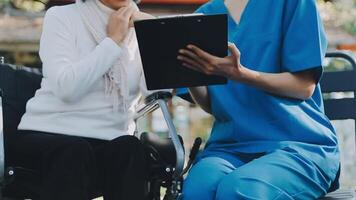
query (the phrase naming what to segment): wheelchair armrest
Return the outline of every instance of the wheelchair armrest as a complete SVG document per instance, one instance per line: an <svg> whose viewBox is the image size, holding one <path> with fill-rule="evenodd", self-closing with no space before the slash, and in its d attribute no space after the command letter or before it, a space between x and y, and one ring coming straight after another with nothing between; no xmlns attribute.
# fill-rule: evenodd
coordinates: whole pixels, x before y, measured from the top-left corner
<svg viewBox="0 0 356 200"><path fill-rule="evenodd" d="M4 181L5 161L4 156L5 158L4 149L4 136L3 125L3 121L1 121L0 124L1 124L0 129L0 186ZM0 120L3 120L2 100L2 91L0 88Z"/></svg>
<svg viewBox="0 0 356 200"><path fill-rule="evenodd" d="M341 58L347 61L352 65L353 69L356 69L356 62L354 58L350 55L342 51L334 51L332 52L327 52L325 56L327 58Z"/></svg>
<svg viewBox="0 0 356 200"><path fill-rule="evenodd" d="M145 99L144 104L139 106L134 117L135 121L141 117L159 108L161 108L166 124L167 124L169 137L172 141L175 150L176 156L176 163L173 176L178 179L181 177L183 171L184 165L184 150L177 133L170 115L167 104L167 100L171 99L172 98L172 94L168 92L163 92L159 91L161 92L156 92L150 95Z"/></svg>
<svg viewBox="0 0 356 200"><path fill-rule="evenodd" d="M158 99L168 100L172 98L172 94L169 92L160 91L158 92L153 93L145 98L145 103L147 104L153 101L160 100Z"/></svg>
<svg viewBox="0 0 356 200"><path fill-rule="evenodd" d="M169 92L164 92L158 91L160 92L156 92L148 96L144 99L144 103L138 106L135 117L134 116L135 121L140 118L146 115L147 114L152 112L159 108L158 104L158 100L162 100L166 101L172 98L172 94Z"/></svg>

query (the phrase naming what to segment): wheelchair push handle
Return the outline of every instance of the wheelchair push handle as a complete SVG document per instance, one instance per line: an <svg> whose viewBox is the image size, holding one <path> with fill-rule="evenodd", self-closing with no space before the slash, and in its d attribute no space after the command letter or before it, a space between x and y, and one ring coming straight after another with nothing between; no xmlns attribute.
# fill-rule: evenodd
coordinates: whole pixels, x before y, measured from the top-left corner
<svg viewBox="0 0 356 200"><path fill-rule="evenodd" d="M190 153L188 162L182 173L183 175L186 174L191 167L194 161L195 160L200 148L201 142L202 144L202 139L199 137L198 136L195 140L191 150Z"/></svg>
<svg viewBox="0 0 356 200"><path fill-rule="evenodd" d="M193 161L194 161L197 155L200 148L201 142L202 144L202 139L199 137L197 137L194 142L193 146L190 152L189 159Z"/></svg>
<svg viewBox="0 0 356 200"><path fill-rule="evenodd" d="M135 113L134 120L136 121L147 114L152 112L159 108L158 101L160 100L167 101L171 99L172 98L172 94L170 92L166 92L160 91L151 94L144 99L143 104L139 105L136 110L136 115Z"/></svg>

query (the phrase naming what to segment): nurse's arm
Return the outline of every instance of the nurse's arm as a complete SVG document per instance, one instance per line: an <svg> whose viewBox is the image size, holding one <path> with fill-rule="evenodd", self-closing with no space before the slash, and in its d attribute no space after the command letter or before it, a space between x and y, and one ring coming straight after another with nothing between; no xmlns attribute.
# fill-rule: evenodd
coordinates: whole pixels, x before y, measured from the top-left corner
<svg viewBox="0 0 356 200"><path fill-rule="evenodd" d="M207 87L203 86L199 87L195 87L189 88L189 92L191 95L195 103L199 105L204 111L211 114L211 107L210 98Z"/></svg>
<svg viewBox="0 0 356 200"><path fill-rule="evenodd" d="M217 57L210 54L193 45L188 45L187 49L183 49L179 51L180 55L177 58L182 61L184 66L189 68L209 75L213 74L223 76L235 81L247 84L261 89L267 92L277 95L296 99L305 100L311 97L314 92L316 85L316 80L313 71L311 70L294 73L287 72L279 73L265 73L252 70L244 66L240 62L240 52L233 43L229 43L229 50L231 51L231 55L223 58Z"/></svg>
<svg viewBox="0 0 356 200"><path fill-rule="evenodd" d="M234 78L236 80L251 85L264 90L267 92L281 96L302 100L306 100L310 98L313 94L316 86L316 80L314 74L312 70L303 71L295 73L284 72L282 73L265 73L251 70L247 68L242 68L240 74L235 73Z"/></svg>

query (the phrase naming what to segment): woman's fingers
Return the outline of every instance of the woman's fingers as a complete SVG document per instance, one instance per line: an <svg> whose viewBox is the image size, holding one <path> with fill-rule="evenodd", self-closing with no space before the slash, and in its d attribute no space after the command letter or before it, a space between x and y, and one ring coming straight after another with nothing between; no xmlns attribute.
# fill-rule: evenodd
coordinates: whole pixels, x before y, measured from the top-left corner
<svg viewBox="0 0 356 200"><path fill-rule="evenodd" d="M130 19L134 13L135 11L136 10L132 7L130 6L125 8L128 8L124 10L122 14L125 19Z"/></svg>
<svg viewBox="0 0 356 200"><path fill-rule="evenodd" d="M118 10L117 10L115 14L119 17L120 17L126 20L129 20L135 11L133 7L126 6L124 7L123 7Z"/></svg>
<svg viewBox="0 0 356 200"><path fill-rule="evenodd" d="M123 41L127 34L129 29L129 20L135 10L131 7L123 7L118 10L111 15L108 21L107 28L107 35L112 39L118 44L119 44Z"/></svg>
<svg viewBox="0 0 356 200"><path fill-rule="evenodd" d="M123 15L123 13L129 8L125 6L126 7L121 7L121 8L117 10L115 14L117 15L121 15L119 16Z"/></svg>
<svg viewBox="0 0 356 200"><path fill-rule="evenodd" d="M142 20L151 19L155 19L156 17L147 13L146 13L139 11L135 11L132 16L132 19L135 21Z"/></svg>

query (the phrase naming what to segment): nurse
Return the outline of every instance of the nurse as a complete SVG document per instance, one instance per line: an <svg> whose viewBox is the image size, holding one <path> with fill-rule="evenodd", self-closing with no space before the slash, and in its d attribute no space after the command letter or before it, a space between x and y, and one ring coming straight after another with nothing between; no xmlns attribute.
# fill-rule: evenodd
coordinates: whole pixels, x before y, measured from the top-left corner
<svg viewBox="0 0 356 200"><path fill-rule="evenodd" d="M186 67L208 74L220 75L228 78L228 83L224 85L193 88L188 89L195 101L203 109L214 116L215 122L209 139L204 150L200 155L185 181L183 192L183 199L225 200L236 199L315 199L326 194L335 178L339 167L339 154L337 137L333 128L324 112L320 87L318 83L322 73L322 63L327 45L324 30L317 9L315 0L290 0L286 1L276 0L212 0L196 11L207 14L228 14L229 56L222 58L214 56L194 45L190 45L180 50L178 58Z"/></svg>

